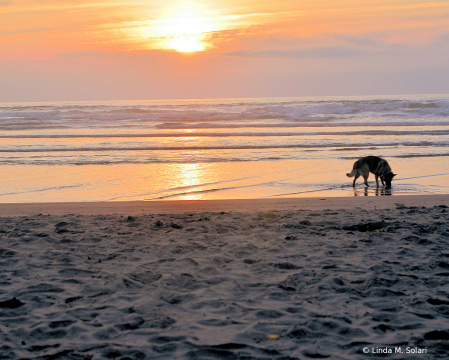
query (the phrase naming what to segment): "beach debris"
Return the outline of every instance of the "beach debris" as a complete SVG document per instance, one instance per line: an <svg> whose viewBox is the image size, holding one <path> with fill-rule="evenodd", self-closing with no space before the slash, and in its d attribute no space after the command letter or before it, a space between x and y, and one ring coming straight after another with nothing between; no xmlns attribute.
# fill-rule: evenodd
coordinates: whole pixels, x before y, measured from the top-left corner
<svg viewBox="0 0 449 360"><path fill-rule="evenodd" d="M67 304L71 303L75 301L79 300L83 298L82 296L73 296L75 297L70 297L64 300L66 301L63 301Z"/></svg>
<svg viewBox="0 0 449 360"><path fill-rule="evenodd" d="M64 228L60 228L62 229L58 229L57 228L56 233L60 234L67 233L70 231Z"/></svg>
<svg viewBox="0 0 449 360"><path fill-rule="evenodd" d="M284 270L295 270L304 268L302 266L298 266L294 264L286 262L284 262L280 263L272 264L273 267Z"/></svg>
<svg viewBox="0 0 449 360"><path fill-rule="evenodd" d="M297 289L293 287L289 286L285 286L281 284L279 284L278 287L279 288L285 291L292 292L298 291L297 290Z"/></svg>
<svg viewBox="0 0 449 360"><path fill-rule="evenodd" d="M441 261L437 263L437 266L444 268L449 269L449 263L444 261Z"/></svg>
<svg viewBox="0 0 449 360"><path fill-rule="evenodd" d="M157 220L154 225L155 228L162 228L163 226L163 222L159 220Z"/></svg>
<svg viewBox="0 0 449 360"><path fill-rule="evenodd" d="M449 332L447 331L432 331L425 334L424 337L427 340L449 340Z"/></svg>
<svg viewBox="0 0 449 360"><path fill-rule="evenodd" d="M267 334L266 338L270 340L275 340L279 339L280 336L276 334Z"/></svg>
<svg viewBox="0 0 449 360"><path fill-rule="evenodd" d="M445 305L449 305L449 301L448 301L437 299L435 299L431 298L427 300L428 303L432 305L438 306Z"/></svg>
<svg viewBox="0 0 449 360"><path fill-rule="evenodd" d="M245 259L242 261L246 264L251 264L249 265L255 264L261 261L259 260L249 259Z"/></svg>
<svg viewBox="0 0 449 360"><path fill-rule="evenodd" d="M284 227L287 228L292 229L290 228L297 229L304 229L307 227L312 225L312 223L308 220L304 220L300 221L296 224L285 224Z"/></svg>
<svg viewBox="0 0 449 360"><path fill-rule="evenodd" d="M395 203L396 207L396 209L406 209L407 207L402 203Z"/></svg>
<svg viewBox="0 0 449 360"><path fill-rule="evenodd" d="M364 232L366 233L370 231L380 230L381 229L387 226L387 223L383 220L379 222L372 222L362 223L364 222L355 225L347 226L343 226L342 228L343 230L354 231Z"/></svg>
<svg viewBox="0 0 449 360"><path fill-rule="evenodd" d="M26 304L22 302L14 297L12 299L0 302L0 308L16 309Z"/></svg>

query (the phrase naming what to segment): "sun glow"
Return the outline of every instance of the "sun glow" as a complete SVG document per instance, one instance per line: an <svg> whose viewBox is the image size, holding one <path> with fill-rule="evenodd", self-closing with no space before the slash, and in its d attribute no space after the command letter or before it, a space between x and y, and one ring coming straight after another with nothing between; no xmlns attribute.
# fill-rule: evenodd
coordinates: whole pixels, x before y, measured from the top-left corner
<svg viewBox="0 0 449 360"><path fill-rule="evenodd" d="M204 37L200 35L181 35L174 38L165 42L165 46L169 49L173 49L179 52L184 52L184 53L201 51L205 50L208 45L203 41Z"/></svg>
<svg viewBox="0 0 449 360"><path fill-rule="evenodd" d="M154 31L161 40L160 44L162 48L175 50L179 52L191 52L202 51L212 46L207 41L213 31L218 30L218 25L213 18L208 17L195 7L189 5L181 8L167 18L156 21Z"/></svg>

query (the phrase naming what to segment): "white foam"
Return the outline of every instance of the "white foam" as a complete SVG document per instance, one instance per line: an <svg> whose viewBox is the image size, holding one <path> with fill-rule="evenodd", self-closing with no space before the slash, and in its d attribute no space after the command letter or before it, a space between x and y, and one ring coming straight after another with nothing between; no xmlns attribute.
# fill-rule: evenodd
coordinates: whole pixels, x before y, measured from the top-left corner
<svg viewBox="0 0 449 360"><path fill-rule="evenodd" d="M332 99L328 100L320 99L310 100L298 99L288 100L276 99L260 100L208 101L139 102L135 103L121 102L105 103L54 103L35 105L26 104L0 105L0 130L17 129L42 129L50 127L81 128L115 127L152 128L159 126L170 127L171 124L195 126L200 127L204 122L208 126L221 125L236 125L251 124L256 121L264 124L277 121L276 125L307 125L324 121L329 125L336 123L356 125L365 122L388 123L392 121L397 124L431 120L435 123L446 120L449 115L449 96L432 98L426 97L411 99L399 99L395 97L380 99Z"/></svg>
<svg viewBox="0 0 449 360"><path fill-rule="evenodd" d="M449 145L449 96L411 96L405 97L232 99L220 100L136 101L0 104L0 164L103 164L165 162L213 162L254 161L262 159L312 159L317 153L326 158L349 158L370 151L387 154L392 157L445 156Z"/></svg>

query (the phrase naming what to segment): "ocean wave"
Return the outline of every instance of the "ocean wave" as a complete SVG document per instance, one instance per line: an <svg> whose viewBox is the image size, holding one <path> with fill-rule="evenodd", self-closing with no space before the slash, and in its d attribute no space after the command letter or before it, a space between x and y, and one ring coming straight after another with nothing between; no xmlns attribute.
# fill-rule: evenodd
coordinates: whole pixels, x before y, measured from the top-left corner
<svg viewBox="0 0 449 360"><path fill-rule="evenodd" d="M267 152L255 153L229 153L215 156L205 153L192 153L187 156L172 156L165 154L145 154L148 156L135 156L135 154L127 156L123 154L113 154L106 157L84 156L75 156L75 155L64 157L55 156L25 157L0 157L0 166L84 166L99 165L103 166L120 165L166 164L204 164L258 162L270 162L274 163L284 160L314 160L321 161L325 158L332 162L335 159L353 161L374 151L377 154L387 154L389 159L398 158L408 159L419 158L439 158L443 159L449 156L449 152L404 154L395 154L390 151L386 152L384 148L373 148L361 147L359 148L347 149L347 155L341 156L333 156L323 153L327 149L306 149L300 153L286 152L278 153L278 156L270 156ZM354 155L350 156L349 150L353 150ZM314 154L313 157L306 154Z"/></svg>
<svg viewBox="0 0 449 360"><path fill-rule="evenodd" d="M210 138L233 137L249 137L253 138L262 137L293 137L316 136L363 136L367 135L372 136L394 136L425 135L434 136L449 135L449 129L425 130L419 128L411 130L365 130L331 131L285 132L193 132L187 133L183 132L167 133L121 133L99 134L32 134L22 134L0 135L0 138L9 139L67 139L84 138L88 139L121 138L192 138L205 137Z"/></svg>
<svg viewBox="0 0 449 360"><path fill-rule="evenodd" d="M419 154L415 153L413 154L389 154L390 159L391 158L412 158L431 157L448 157L449 153L427 153ZM340 158L346 160L356 160L360 157L354 156L344 156Z"/></svg>
<svg viewBox="0 0 449 360"><path fill-rule="evenodd" d="M208 122L198 123L173 123L173 122L153 124L149 127L148 124L134 124L119 123L109 124L89 124L90 128L87 129L81 125L79 126L43 122L35 123L0 123L0 138L17 137L29 138L52 137L139 137L139 134L135 135L129 131L134 130L140 130L145 131L154 130L170 130L174 131L191 130L221 130L256 129L260 130L267 129L276 129L335 128L339 127L346 128L363 128L367 127L392 128L415 127L414 133L426 132L425 127L449 127L449 121L444 119L436 121L435 120L417 121L412 120L396 121L386 118L383 122L377 121L366 122L360 121L355 122L337 121L330 123L319 121L306 121L285 123L281 122L263 123L265 122L222 122L212 123ZM165 136L163 132L156 135L146 133L142 133L141 137L156 136ZM102 134L85 134L90 131L100 131L105 132ZM36 134L31 134L36 131L47 131L46 135ZM198 133L195 135L183 133L186 136L205 136ZM58 130L65 132L53 134ZM386 130L392 132L396 130Z"/></svg>
<svg viewBox="0 0 449 360"><path fill-rule="evenodd" d="M427 97L416 98L401 98L396 97L371 99L363 98L280 99L265 99L198 101L162 101L82 103L53 103L37 105L24 104L0 105L0 129L34 129L58 126L74 128L118 127L122 126L135 127L150 127L203 126L217 124L233 125L232 122L250 123L259 121L265 123L271 120L280 122L277 126L288 126L296 123L325 122L329 123L345 121L354 124L377 122L381 123L393 121L397 124L414 122L419 123L426 120L442 121L449 116L449 96Z"/></svg>
<svg viewBox="0 0 449 360"><path fill-rule="evenodd" d="M355 157L364 153L386 154L390 157L404 157L447 156L446 151L449 145L449 95L439 96L429 96L337 98L291 98L211 100L86 102L35 104L0 104L0 164L56 164L60 165L109 164L137 164L167 162L179 163L244 161L296 159L314 159L321 156L333 158Z"/></svg>
<svg viewBox="0 0 449 360"><path fill-rule="evenodd" d="M445 143L424 141L416 142L390 142L382 144L376 143L355 143L351 144L339 142L318 143L292 144L265 144L255 145L247 144L243 145L239 144L202 146L198 145L172 146L119 146L104 147L100 146L86 147L46 147L34 148L30 147L24 148L0 148L0 153L30 153L53 152L111 152L134 151L197 151L220 150L251 150L290 149L298 149L345 148L367 148L375 146L390 147L404 146L407 147L448 147L449 143Z"/></svg>

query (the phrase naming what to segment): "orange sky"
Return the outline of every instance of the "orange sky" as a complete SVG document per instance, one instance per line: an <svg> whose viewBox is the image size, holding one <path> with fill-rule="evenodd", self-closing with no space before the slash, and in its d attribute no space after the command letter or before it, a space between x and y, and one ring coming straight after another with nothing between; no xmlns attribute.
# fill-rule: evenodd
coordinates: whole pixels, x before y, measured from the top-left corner
<svg viewBox="0 0 449 360"><path fill-rule="evenodd" d="M0 0L0 102L19 101L232 97L432 93L449 93L449 1L370 1L313 1L223 0L165 1L99 0L95 1L37 0Z"/></svg>

